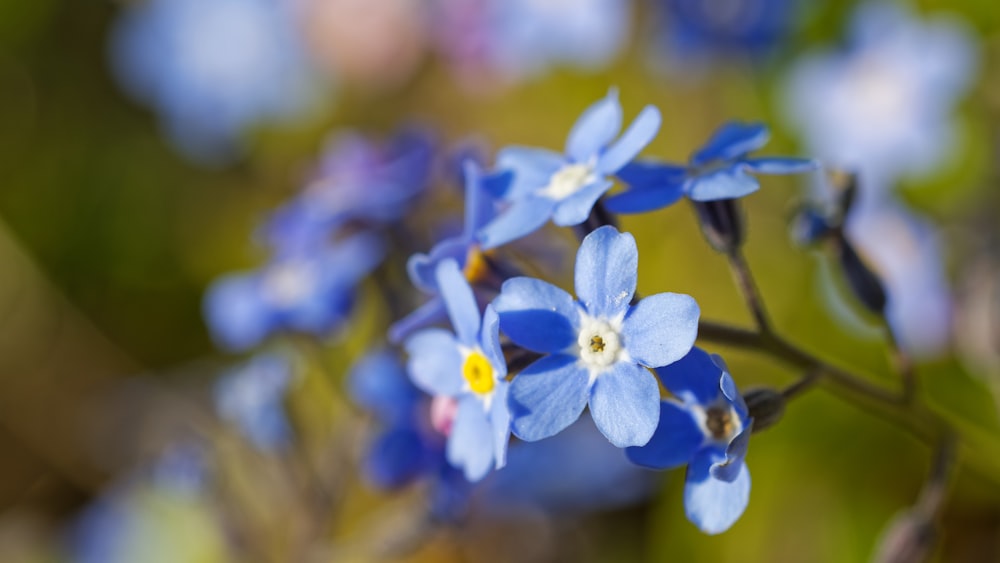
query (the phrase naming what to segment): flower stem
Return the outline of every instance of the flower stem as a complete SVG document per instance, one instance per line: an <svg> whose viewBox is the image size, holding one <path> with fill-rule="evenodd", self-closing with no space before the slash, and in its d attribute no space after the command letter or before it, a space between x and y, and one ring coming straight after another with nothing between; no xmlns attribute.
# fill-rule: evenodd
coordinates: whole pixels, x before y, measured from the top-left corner
<svg viewBox="0 0 1000 563"><path fill-rule="evenodd" d="M750 268L740 247L736 246L732 248L726 253L731 270L734 276L739 290L742 295L760 333L770 335L773 331L761 295L754 281Z"/></svg>

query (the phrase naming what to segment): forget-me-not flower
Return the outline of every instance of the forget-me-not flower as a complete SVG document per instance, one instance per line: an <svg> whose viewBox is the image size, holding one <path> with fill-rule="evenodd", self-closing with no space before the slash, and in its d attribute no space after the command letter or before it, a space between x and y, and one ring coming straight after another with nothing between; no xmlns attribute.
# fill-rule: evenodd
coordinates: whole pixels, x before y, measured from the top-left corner
<svg viewBox="0 0 1000 563"><path fill-rule="evenodd" d="M727 530L743 513L749 500L750 476L744 460L751 432L753 420L749 416L747 407L722 359L695 347L690 353L678 362L656 370L657 375L674 397L661 402L659 424L653 437L645 446L626 449L626 455L635 463L649 468L666 469L688 464L684 497L687 517L704 532L714 534Z"/></svg>
<svg viewBox="0 0 1000 563"><path fill-rule="evenodd" d="M214 395L216 407L221 418L235 425L254 446L264 451L270 451L285 446L293 435L284 408L284 400L292 379L292 368L287 359L275 354L255 356L250 362L231 371L217 382Z"/></svg>
<svg viewBox="0 0 1000 563"><path fill-rule="evenodd" d="M568 137L564 154L536 148L510 147L500 150L497 161L497 168L511 170L515 176L503 197L512 203L507 210L483 228L480 234L484 249L493 248L522 237L538 229L550 219L558 226L572 226L584 222L596 202L613 184L609 177L633 159L655 136L661 121L659 111L653 106L646 106L625 132L615 141L622 124L622 111L616 90L611 90L606 97L588 108L575 123Z"/></svg>
<svg viewBox="0 0 1000 563"><path fill-rule="evenodd" d="M618 448L646 444L657 426L659 391L655 378L646 368L663 366L679 360L692 348L697 332L699 307L691 296L662 292L631 305L637 282L638 252L633 236L605 225L587 236L579 248L575 269L575 289L578 301L559 288L540 280L524 277L507 280L493 305L498 311L503 332L516 344L546 355L520 372L511 383L510 399L513 433L524 440L535 441L557 434L577 419L588 404L597 427Z"/></svg>
<svg viewBox="0 0 1000 563"><path fill-rule="evenodd" d="M456 333L440 329L426 329L415 334L406 341L405 346L409 355L408 370L416 386L433 395L454 398L457 407L447 441L447 459L452 465L461 468L469 481L477 481L486 475L492 467L499 468L505 464L510 422L510 414L507 406L508 384L505 379L507 367L499 342L499 318L492 306L487 306L482 318L471 288L454 260L445 260L437 266L437 282Z"/></svg>
<svg viewBox="0 0 1000 563"><path fill-rule="evenodd" d="M351 312L355 297L356 284L382 261L384 247L376 236L362 233L333 243L323 248L309 248L303 251L277 256L259 271L228 275L214 282L207 292L203 304L205 317L213 339L221 346L230 350L245 350L261 342L274 332L286 330L324 336L339 326Z"/></svg>
<svg viewBox="0 0 1000 563"><path fill-rule="evenodd" d="M617 175L630 186L629 190L608 198L605 203L608 210L619 213L638 213L666 207L685 196L696 202L702 202L743 197L757 191L760 186L756 178L750 174L790 174L815 170L819 164L811 160L786 157L749 157L749 153L765 145L770 135L767 127L759 123L730 122L717 129L708 142L692 155L686 166L650 161L640 161L626 165Z"/></svg>
<svg viewBox="0 0 1000 563"><path fill-rule="evenodd" d="M888 189L899 176L923 176L942 163L956 143L952 114L959 99L974 77L977 64L974 38L966 23L952 16L938 15L922 19L900 2L870 2L859 5L851 20L847 50L808 53L794 65L785 84L780 108L803 137L806 146L811 153L837 166L860 172L864 181L873 181Z"/></svg>

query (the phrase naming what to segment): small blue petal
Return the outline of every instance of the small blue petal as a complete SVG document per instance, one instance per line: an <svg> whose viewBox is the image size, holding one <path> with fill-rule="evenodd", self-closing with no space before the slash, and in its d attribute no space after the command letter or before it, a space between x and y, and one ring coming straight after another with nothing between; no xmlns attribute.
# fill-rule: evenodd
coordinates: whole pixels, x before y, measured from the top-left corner
<svg viewBox="0 0 1000 563"><path fill-rule="evenodd" d="M696 301L688 295L670 293L661 293L643 298L637 305L631 308L625 319L622 331L625 347L633 359L639 363L648 367L658 367L673 363L685 356L692 349L697 333L700 310Z"/></svg>
<svg viewBox="0 0 1000 563"><path fill-rule="evenodd" d="M613 186L612 180L599 180L590 184L571 196L563 200L556 205L552 218L554 224L561 226L570 226L579 224L586 221L597 200Z"/></svg>
<svg viewBox="0 0 1000 563"><path fill-rule="evenodd" d="M587 162L611 142L621 129L622 121L622 110L618 100L617 91L613 88L606 97L587 108L576 122L568 136L565 151L575 162Z"/></svg>
<svg viewBox="0 0 1000 563"><path fill-rule="evenodd" d="M647 160L632 162L626 165L616 173L617 177L634 189L651 189L658 188L664 185L673 185L684 180L688 172L687 167Z"/></svg>
<svg viewBox="0 0 1000 563"><path fill-rule="evenodd" d="M689 463L704 441L705 437L699 425L690 412L679 403L671 400L660 401L660 418L654 435L646 445L638 447L628 447L625 453L632 462L645 467L656 469L669 469Z"/></svg>
<svg viewBox="0 0 1000 563"><path fill-rule="evenodd" d="M260 298L260 287L258 277L251 275L230 275L217 280L207 291L204 301L204 314L213 339L218 345L228 350L239 351L247 349L257 344L267 337L274 323L273 313Z"/></svg>
<svg viewBox="0 0 1000 563"><path fill-rule="evenodd" d="M613 174L634 159L652 140L656 135L661 123L660 111L655 107L650 105L645 107L621 137L602 154L598 161L596 169L604 174Z"/></svg>
<svg viewBox="0 0 1000 563"><path fill-rule="evenodd" d="M722 370L712 360L708 353L694 346L689 353L678 361L663 367L657 368L655 372L663 384L671 393L680 398L685 402L693 402L703 405L707 405L716 401L720 395L720 381Z"/></svg>
<svg viewBox="0 0 1000 563"><path fill-rule="evenodd" d="M412 415L413 409L419 399L420 394L407 377L404 366L396 355L386 349L379 349L366 355L351 367L348 379L350 395L353 401L372 413L383 423L402 423Z"/></svg>
<svg viewBox="0 0 1000 563"><path fill-rule="evenodd" d="M726 161L738 158L763 146L769 140L769 131L765 125L758 123L747 124L736 122L731 122L725 124L717 130L710 139L692 158L690 162L692 166L699 167L714 161Z"/></svg>
<svg viewBox="0 0 1000 563"><path fill-rule="evenodd" d="M815 160L807 159L784 157L763 157L761 158L750 158L742 160L743 165L750 169L752 172L766 174L788 174L803 173L813 171L819 169L819 162Z"/></svg>
<svg viewBox="0 0 1000 563"><path fill-rule="evenodd" d="M458 408L447 445L446 453L448 462L452 465L462 469L466 479L472 482L478 481L484 477L494 465L494 453L493 430L482 402L474 395L465 395L459 401Z"/></svg>
<svg viewBox="0 0 1000 563"><path fill-rule="evenodd" d="M749 440L752 433L752 418L743 429L730 443L727 447L725 460L712 465L710 472L713 478L727 482L733 482L738 476L740 471L740 467L744 465L744 461L748 448Z"/></svg>
<svg viewBox="0 0 1000 563"><path fill-rule="evenodd" d="M435 296L402 319L398 320L389 327L388 334L389 343L398 344L410 336L414 331L443 322L447 319L447 313L443 299L439 296Z"/></svg>
<svg viewBox="0 0 1000 563"><path fill-rule="evenodd" d="M720 389L728 401L735 406L741 417L746 418L748 410L742 395L739 392L733 379L729 373L724 363L721 363L715 358L722 359L718 356L713 354L712 356L717 366L726 371L723 372L720 379Z"/></svg>
<svg viewBox="0 0 1000 563"><path fill-rule="evenodd" d="M607 210L616 213L624 214L639 213L656 210L671 205L680 199L684 194L684 182L683 178L671 184L662 184L655 188L641 189L632 189L610 196L604 201L604 205Z"/></svg>
<svg viewBox="0 0 1000 563"><path fill-rule="evenodd" d="M425 392L434 395L454 396L461 390L463 383L461 372L463 359L453 334L445 330L433 328L424 330L415 334L406 341L405 347L409 357L407 368L413 382Z"/></svg>
<svg viewBox="0 0 1000 563"><path fill-rule="evenodd" d="M481 320L478 306L471 287L459 269L457 262L453 260L445 260L438 265L436 274L439 287L450 319L458 337L458 341L464 345L471 346L478 341Z"/></svg>
<svg viewBox="0 0 1000 563"><path fill-rule="evenodd" d="M436 273L437 265L443 260L452 259L459 263L459 268L463 267L469 250L470 240L463 237L455 237L438 242L428 254L418 253L412 255L407 261L407 273L412 283L421 290L434 295L439 292L437 284Z"/></svg>
<svg viewBox="0 0 1000 563"><path fill-rule="evenodd" d="M506 365L501 346L499 336L499 316L492 304L488 304L484 312L479 342L484 354L497 372L496 376L502 378L506 376Z"/></svg>
<svg viewBox="0 0 1000 563"><path fill-rule="evenodd" d="M577 364L576 358L565 355L552 355L540 359L521 371L510 384L508 403L513 417L511 427L514 434L525 441L536 441L555 435L578 419L587 403L589 394L589 377L587 371Z"/></svg>
<svg viewBox="0 0 1000 563"><path fill-rule="evenodd" d="M604 226L590 233L582 242L577 254L575 268L575 289L577 297L589 315L600 318L609 319L627 309L634 293L637 281L638 253L635 240L630 233L619 233L614 227Z"/></svg>
<svg viewBox="0 0 1000 563"><path fill-rule="evenodd" d="M592 417L600 430L616 447L642 446L649 442L655 431L659 420L659 388L654 376L645 369L635 364L623 362L617 362L598 376L593 386L589 402Z"/></svg>
<svg viewBox="0 0 1000 563"><path fill-rule="evenodd" d="M577 336L576 325L579 318L579 311L571 296L561 289L549 283L532 278L519 277L505 281L500 293L492 304L499 314L501 330L515 343L532 351L543 353L553 353L562 351L576 342Z"/></svg>
<svg viewBox="0 0 1000 563"><path fill-rule="evenodd" d="M738 198L748 195L758 190L760 186L757 180L746 172L742 166L734 165L708 174L695 177L690 179L687 185L688 197L695 201L709 201Z"/></svg>
<svg viewBox="0 0 1000 563"><path fill-rule="evenodd" d="M375 486L385 489L399 488L408 484L421 475L425 468L427 460L427 452L421 437L414 429L406 427L397 427L389 430L379 436L371 445L364 463L364 474Z"/></svg>
<svg viewBox="0 0 1000 563"><path fill-rule="evenodd" d="M736 478L729 482L711 478L710 469L718 453L705 448L688 467L684 497L685 508L688 519L704 532L710 534L717 534L726 531L737 521L744 511L748 503L751 482L749 472L745 464L740 464Z"/></svg>
<svg viewBox="0 0 1000 563"><path fill-rule="evenodd" d="M484 250L492 249L528 235L543 226L553 213L555 202L549 198L541 197L528 197L516 202L503 213L488 224L476 236L481 242Z"/></svg>
<svg viewBox="0 0 1000 563"><path fill-rule="evenodd" d="M508 446L510 434L511 418L510 410L508 406L509 384L505 381L499 381L495 388L489 417L493 432L495 468L500 470L506 463Z"/></svg>
<svg viewBox="0 0 1000 563"><path fill-rule="evenodd" d="M513 171L513 177L508 187L500 194L494 194L495 198L500 196L509 201L515 201L523 198L548 184L551 176L566 164L566 159L564 155L552 151L530 147L514 146L509 146L498 151L496 169Z"/></svg>

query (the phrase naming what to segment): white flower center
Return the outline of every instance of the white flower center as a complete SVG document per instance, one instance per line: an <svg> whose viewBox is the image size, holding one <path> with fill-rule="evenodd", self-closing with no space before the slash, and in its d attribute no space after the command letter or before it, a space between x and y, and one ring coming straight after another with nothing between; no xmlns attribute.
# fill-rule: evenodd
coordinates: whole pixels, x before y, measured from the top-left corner
<svg viewBox="0 0 1000 563"><path fill-rule="evenodd" d="M572 195L596 180L593 167L588 164L568 164L559 169L551 176L547 185L540 190L540 194L553 200L562 200Z"/></svg>
<svg viewBox="0 0 1000 563"><path fill-rule="evenodd" d="M581 325L577 341L580 359L589 370L593 379L597 374L616 362L627 359L628 355L621 341L621 319L606 320L602 319L597 319L581 314Z"/></svg>
<svg viewBox="0 0 1000 563"><path fill-rule="evenodd" d="M263 285L264 297L274 304L280 306L289 306L300 302L308 297L314 290L316 283L316 274L314 268L303 262L289 262L272 266L265 275Z"/></svg>
<svg viewBox="0 0 1000 563"><path fill-rule="evenodd" d="M705 437L710 441L728 445L744 429L738 414L732 406L722 399L706 407L697 404L691 409L700 429Z"/></svg>

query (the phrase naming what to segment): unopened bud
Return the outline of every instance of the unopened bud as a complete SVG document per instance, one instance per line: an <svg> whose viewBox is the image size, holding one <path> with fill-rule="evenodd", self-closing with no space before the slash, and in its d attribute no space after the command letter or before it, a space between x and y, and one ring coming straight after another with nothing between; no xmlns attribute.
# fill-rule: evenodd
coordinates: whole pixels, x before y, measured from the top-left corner
<svg viewBox="0 0 1000 563"><path fill-rule="evenodd" d="M757 432L771 426L780 421L783 416L785 409L786 400L780 392L771 388L761 387L747 390L743 395L744 400L748 408L749 414L754 420L753 432Z"/></svg>
<svg viewBox="0 0 1000 563"><path fill-rule="evenodd" d="M839 260L849 286L860 301L871 311L879 315L883 314L887 299L885 290L880 279L862 259L847 240L843 236L837 238L836 245Z"/></svg>
<svg viewBox="0 0 1000 563"><path fill-rule="evenodd" d="M742 214L742 210L737 199L722 199L711 201L697 201L693 202L703 234L711 246L716 250L723 253L728 253L740 247L745 239L745 225Z"/></svg>

